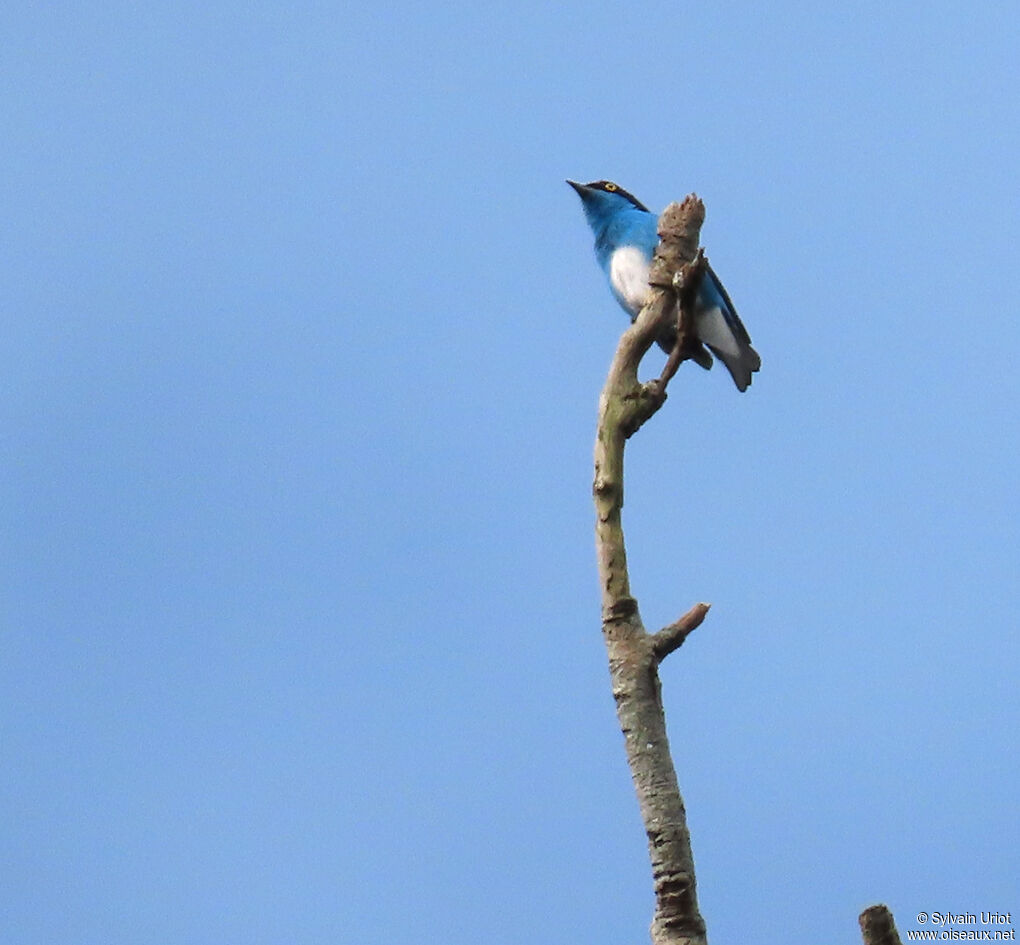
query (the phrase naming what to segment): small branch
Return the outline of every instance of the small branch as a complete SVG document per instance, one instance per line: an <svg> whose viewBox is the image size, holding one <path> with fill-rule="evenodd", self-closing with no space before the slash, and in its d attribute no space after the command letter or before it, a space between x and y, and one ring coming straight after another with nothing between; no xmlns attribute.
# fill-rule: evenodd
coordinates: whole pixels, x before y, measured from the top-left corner
<svg viewBox="0 0 1020 945"><path fill-rule="evenodd" d="M676 373L684 358L684 352L689 327L692 323L698 289L707 266L707 262L702 248L698 248L695 259L690 263L685 264L673 275L672 286L676 296L677 328L676 341L657 382L665 400L665 387Z"/></svg>
<svg viewBox="0 0 1020 945"><path fill-rule="evenodd" d="M678 620L655 633L651 638L651 644L653 655L658 663L681 646L691 632L701 625L710 608L711 604L703 603L698 603Z"/></svg>
<svg viewBox="0 0 1020 945"><path fill-rule="evenodd" d="M864 945L901 945L901 941L897 931L891 911L883 903L868 908L860 914L859 919Z"/></svg>

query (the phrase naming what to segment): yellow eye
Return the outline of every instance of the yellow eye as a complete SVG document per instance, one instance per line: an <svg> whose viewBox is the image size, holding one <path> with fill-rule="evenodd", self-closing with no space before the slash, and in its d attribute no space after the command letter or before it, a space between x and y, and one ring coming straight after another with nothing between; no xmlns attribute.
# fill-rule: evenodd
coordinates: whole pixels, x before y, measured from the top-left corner
<svg viewBox="0 0 1020 945"><path fill-rule="evenodd" d="M612 182L605 182L604 189L609 192L616 191L618 188L616 184Z"/></svg>

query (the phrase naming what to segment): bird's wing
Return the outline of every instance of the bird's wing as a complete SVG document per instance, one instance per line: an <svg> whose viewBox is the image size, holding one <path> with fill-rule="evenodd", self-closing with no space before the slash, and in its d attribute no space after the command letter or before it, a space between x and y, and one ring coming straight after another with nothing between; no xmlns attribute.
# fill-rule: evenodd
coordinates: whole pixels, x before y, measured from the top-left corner
<svg viewBox="0 0 1020 945"><path fill-rule="evenodd" d="M744 391L751 383L751 375L760 369L760 357L751 345L750 338L722 284L709 265L706 269L698 294L695 315L695 334L726 366L739 390Z"/></svg>

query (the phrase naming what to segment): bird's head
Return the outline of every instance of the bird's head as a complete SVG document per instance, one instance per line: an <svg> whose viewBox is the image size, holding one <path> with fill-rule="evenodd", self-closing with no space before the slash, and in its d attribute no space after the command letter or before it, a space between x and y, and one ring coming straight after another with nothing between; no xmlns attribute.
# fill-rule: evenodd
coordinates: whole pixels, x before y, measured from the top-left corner
<svg viewBox="0 0 1020 945"><path fill-rule="evenodd" d="M565 181L577 192L581 200L585 214L591 226L596 229L614 215L624 210L635 209L645 212L649 212L647 208L631 194L612 181L601 180L583 184L570 180Z"/></svg>

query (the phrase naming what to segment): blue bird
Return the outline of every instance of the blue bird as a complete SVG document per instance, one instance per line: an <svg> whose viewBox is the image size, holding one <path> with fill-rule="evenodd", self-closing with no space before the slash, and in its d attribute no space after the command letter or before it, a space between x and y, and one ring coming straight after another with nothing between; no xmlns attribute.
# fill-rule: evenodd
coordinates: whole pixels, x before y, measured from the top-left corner
<svg viewBox="0 0 1020 945"><path fill-rule="evenodd" d="M634 321L646 301L649 293L648 279L650 264L659 240L657 229L658 218L633 196L613 182L602 180L584 184L568 180L581 199L586 218L595 236L595 251L598 262L606 274L615 298ZM686 340L682 356L709 370L713 363L710 351L724 363L741 393L751 384L752 373L759 370L761 361L726 291L711 267L706 265L705 273L697 292L692 337ZM672 352L676 339L676 327L671 325L655 339L665 351Z"/></svg>

